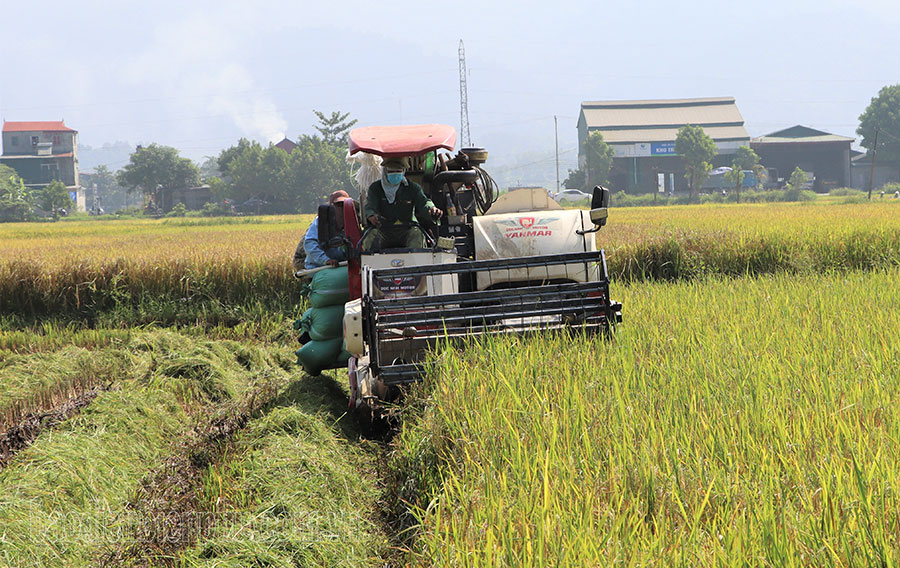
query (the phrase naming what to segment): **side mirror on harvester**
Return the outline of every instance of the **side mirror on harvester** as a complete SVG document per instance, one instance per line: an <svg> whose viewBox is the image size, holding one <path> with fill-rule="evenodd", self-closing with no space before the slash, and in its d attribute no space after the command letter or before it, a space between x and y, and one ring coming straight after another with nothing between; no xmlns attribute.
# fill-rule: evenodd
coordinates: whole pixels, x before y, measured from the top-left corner
<svg viewBox="0 0 900 568"><path fill-rule="evenodd" d="M593 188L590 216L591 222L599 228L605 225L607 221L610 193L608 189L598 185Z"/></svg>

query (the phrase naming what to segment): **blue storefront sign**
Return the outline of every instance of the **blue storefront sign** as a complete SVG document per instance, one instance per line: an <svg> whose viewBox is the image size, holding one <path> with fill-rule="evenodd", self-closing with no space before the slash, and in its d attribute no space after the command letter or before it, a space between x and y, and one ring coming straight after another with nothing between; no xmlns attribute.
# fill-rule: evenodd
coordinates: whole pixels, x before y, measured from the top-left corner
<svg viewBox="0 0 900 568"><path fill-rule="evenodd" d="M665 142L661 143L651 143L651 156L657 156L676 155L674 142Z"/></svg>

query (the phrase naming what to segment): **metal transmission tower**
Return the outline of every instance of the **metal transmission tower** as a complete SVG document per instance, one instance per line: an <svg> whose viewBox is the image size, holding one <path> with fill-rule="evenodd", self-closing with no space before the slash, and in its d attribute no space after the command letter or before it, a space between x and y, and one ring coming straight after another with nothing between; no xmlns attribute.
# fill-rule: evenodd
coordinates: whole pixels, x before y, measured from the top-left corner
<svg viewBox="0 0 900 568"><path fill-rule="evenodd" d="M459 48L459 72L460 94L460 118L461 124L460 129L461 147L467 147L471 146L471 142L468 116L466 72L465 51L463 41L460 39Z"/></svg>

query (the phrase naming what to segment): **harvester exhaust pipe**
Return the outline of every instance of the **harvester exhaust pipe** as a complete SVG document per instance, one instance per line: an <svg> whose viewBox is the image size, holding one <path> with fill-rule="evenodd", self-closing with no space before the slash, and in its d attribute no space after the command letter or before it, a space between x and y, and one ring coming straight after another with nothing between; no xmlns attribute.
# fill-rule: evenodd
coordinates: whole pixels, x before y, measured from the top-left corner
<svg viewBox="0 0 900 568"><path fill-rule="evenodd" d="M435 187L442 187L445 185L453 183L460 183L468 185L473 183L477 180L478 176L477 172L472 169L467 170L450 170L440 172L434 176L432 184Z"/></svg>

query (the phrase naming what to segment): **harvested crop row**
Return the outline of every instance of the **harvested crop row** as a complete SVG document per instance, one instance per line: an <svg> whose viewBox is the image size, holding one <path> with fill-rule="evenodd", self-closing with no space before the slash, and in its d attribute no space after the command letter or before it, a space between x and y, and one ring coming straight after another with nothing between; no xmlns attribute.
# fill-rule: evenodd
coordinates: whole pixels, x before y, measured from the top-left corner
<svg viewBox="0 0 900 568"><path fill-rule="evenodd" d="M442 566L713 564L818 565L891 565L900 561L900 350L898 270L800 278L781 277L641 285L620 289L630 316L613 341L572 337L509 338L440 353L438 371L428 387L420 420L407 422L399 438L394 464L399 497L418 503L419 531L411 563Z"/></svg>
<svg viewBox="0 0 900 568"><path fill-rule="evenodd" d="M60 425L51 435L41 434L32 446L16 455L0 474L0 565L25 566L87 566L106 548L132 537L139 528L141 519L129 513L126 504L134 497L141 481L172 449L172 444L193 428L211 409L240 397L256 383L278 377L285 381L290 360L281 352L229 342L211 342L168 331L137 332L117 356L129 363L117 382L118 388L99 394L81 413Z"/></svg>
<svg viewBox="0 0 900 568"><path fill-rule="evenodd" d="M84 391L47 411L28 414L22 421L0 433L0 471L10 461L12 457L32 444L37 437L43 432L54 428L69 419L93 401L95 397L109 387L95 387Z"/></svg>
<svg viewBox="0 0 900 568"><path fill-rule="evenodd" d="M29 415L47 412L97 386L111 384L133 372L131 358L120 349L108 347L92 350L80 347L68 347L54 351L20 355L0 352L0 433L18 424Z"/></svg>
<svg viewBox="0 0 900 568"><path fill-rule="evenodd" d="M148 564L171 565L177 552L193 544L214 525L215 517L200 503L203 478L208 468L215 464L228 449L231 441L247 424L255 416L270 403L286 381L282 375L281 380L269 380L258 385L238 399L215 410L213 415L204 419L179 441L172 453L142 481L136 498L128 507L130 513L142 519L142 524L133 538L126 539L101 556L101 564L105 566L140 566Z"/></svg>
<svg viewBox="0 0 900 568"><path fill-rule="evenodd" d="M306 376L279 397L264 416L250 422L223 460L208 470L205 481L204 500L214 522L211 529L196 545L178 556L178 565L202 567L225 566L385 566L389 540L375 514L382 490L373 464L381 453L381 446L358 438L358 424L346 412L346 395L328 376L310 377Z"/></svg>

